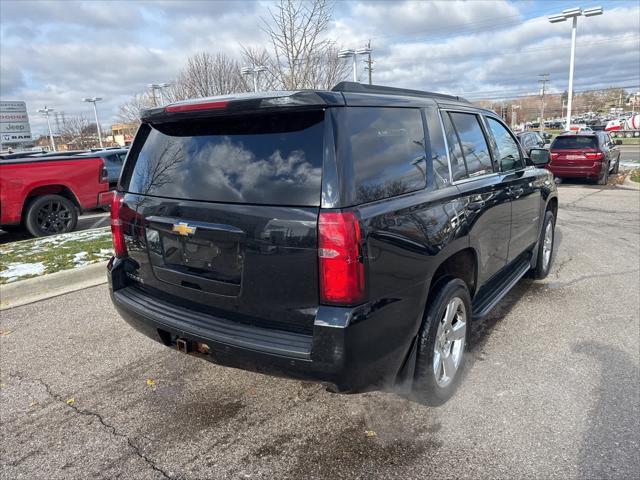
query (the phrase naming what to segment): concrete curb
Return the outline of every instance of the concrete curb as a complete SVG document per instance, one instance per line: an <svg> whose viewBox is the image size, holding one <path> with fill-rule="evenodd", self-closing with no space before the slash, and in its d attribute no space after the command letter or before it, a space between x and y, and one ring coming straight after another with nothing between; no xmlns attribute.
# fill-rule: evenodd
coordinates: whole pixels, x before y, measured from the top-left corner
<svg viewBox="0 0 640 480"><path fill-rule="evenodd" d="M107 262L100 262L83 267L62 271L16 282L0 286L0 310L5 310L90 287L106 283L107 279L106 270Z"/></svg>
<svg viewBox="0 0 640 480"><path fill-rule="evenodd" d="M627 187L635 189L640 189L640 183L634 182L630 180L630 175L627 175L624 180L623 185L625 187Z"/></svg>

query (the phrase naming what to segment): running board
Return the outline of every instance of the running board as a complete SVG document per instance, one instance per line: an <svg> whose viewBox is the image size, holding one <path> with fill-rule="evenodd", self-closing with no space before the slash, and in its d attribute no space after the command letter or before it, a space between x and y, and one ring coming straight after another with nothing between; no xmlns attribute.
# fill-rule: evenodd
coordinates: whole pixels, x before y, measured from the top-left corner
<svg viewBox="0 0 640 480"><path fill-rule="evenodd" d="M530 269L530 256L525 256L519 260L503 278L493 286L489 287L484 291L479 292L479 295L474 298L473 305L473 320L479 320L486 316L495 306L518 282Z"/></svg>

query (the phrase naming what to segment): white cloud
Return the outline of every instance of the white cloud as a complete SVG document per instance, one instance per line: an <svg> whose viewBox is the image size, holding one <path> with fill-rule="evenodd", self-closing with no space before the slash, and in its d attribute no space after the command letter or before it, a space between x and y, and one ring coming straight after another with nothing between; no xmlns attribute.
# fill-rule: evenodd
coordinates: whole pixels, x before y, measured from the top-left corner
<svg viewBox="0 0 640 480"><path fill-rule="evenodd" d="M0 4L1 35L0 56L0 92L3 99L27 100L35 132L46 130L45 121L32 113L45 105L72 114L83 112L91 118L91 108L79 101L83 96L96 95L106 98L99 106L103 125L115 122L119 104L146 88L146 83L170 81L174 77L189 55L203 50L239 56L242 45L265 46L267 38L259 26L271 3L263 1L165 1L161 2L77 1L46 1L38 2L2 0ZM569 3L486 1L458 2L337 2L328 36L344 47L360 47L371 38L374 49L374 83L470 95L473 99L483 92L487 95L532 92L537 90L537 73L551 73L551 90L561 91L566 88L570 37L570 24L551 24L541 15L573 6ZM606 4L604 16L579 20L576 68L576 87L640 84L640 8L635 2Z"/></svg>

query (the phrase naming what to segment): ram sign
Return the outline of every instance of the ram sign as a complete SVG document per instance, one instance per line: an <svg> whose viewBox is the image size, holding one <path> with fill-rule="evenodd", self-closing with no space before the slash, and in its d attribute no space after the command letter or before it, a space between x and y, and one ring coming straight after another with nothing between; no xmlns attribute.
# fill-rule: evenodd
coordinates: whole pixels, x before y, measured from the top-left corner
<svg viewBox="0 0 640 480"><path fill-rule="evenodd" d="M7 145L31 142L32 140L29 121L25 102L19 101L0 101L0 144Z"/></svg>

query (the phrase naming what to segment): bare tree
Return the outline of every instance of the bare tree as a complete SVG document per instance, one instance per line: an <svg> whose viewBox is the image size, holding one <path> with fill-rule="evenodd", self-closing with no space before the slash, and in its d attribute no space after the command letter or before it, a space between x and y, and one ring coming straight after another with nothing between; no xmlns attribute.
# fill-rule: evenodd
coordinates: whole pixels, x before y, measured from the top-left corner
<svg viewBox="0 0 640 480"><path fill-rule="evenodd" d="M250 49L244 48L243 54L250 62L268 67L267 78L271 78L277 88L288 90L304 88L330 88L339 80L344 78L349 66L337 59L337 47L324 36L328 28L331 17L331 9L326 0L280 0L274 10L269 9L270 19L263 18L263 29L270 39L272 52L265 57L266 51L257 51L264 58L257 58Z"/></svg>
<svg viewBox="0 0 640 480"><path fill-rule="evenodd" d="M227 94L249 90L247 83L241 74L238 62L222 53L218 53L214 55L207 52L200 52L188 58L186 67L180 71L174 84L164 92L167 101L171 101Z"/></svg>
<svg viewBox="0 0 640 480"><path fill-rule="evenodd" d="M150 93L142 93L136 94L126 103L120 106L118 117L122 123L131 124L136 124L140 122L140 111L147 108L154 106L154 101Z"/></svg>
<svg viewBox="0 0 640 480"><path fill-rule="evenodd" d="M90 124L87 118L83 115L76 116L65 116L64 120L60 127L61 142L68 145L70 149L83 149L90 148L97 145L98 141L95 128L95 124ZM87 133L93 125L91 134Z"/></svg>

